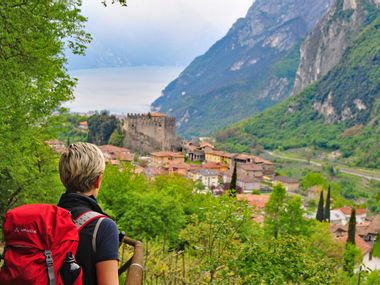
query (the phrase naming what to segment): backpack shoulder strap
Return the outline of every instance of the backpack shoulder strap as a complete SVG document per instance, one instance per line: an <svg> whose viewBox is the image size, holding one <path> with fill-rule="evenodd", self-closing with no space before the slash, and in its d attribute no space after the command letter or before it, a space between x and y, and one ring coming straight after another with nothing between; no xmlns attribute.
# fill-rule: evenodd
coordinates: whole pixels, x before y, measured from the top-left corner
<svg viewBox="0 0 380 285"><path fill-rule="evenodd" d="M102 216L104 217L100 217L97 222L95 226L95 227L92 238L92 247L95 254L96 252L96 243L97 233L99 229L101 223L106 217Z"/></svg>
<svg viewBox="0 0 380 285"><path fill-rule="evenodd" d="M92 247L94 252L96 252L96 238L101 222L108 217L104 215L94 211L88 211L83 213L75 219L74 218L74 223L76 226L79 233L86 225L95 220L97 220L94 231L93 230L92 241Z"/></svg>
<svg viewBox="0 0 380 285"><path fill-rule="evenodd" d="M105 218L106 216L97 212L93 211L87 211L78 216L77 218L73 220L79 232L88 224L93 221L100 218Z"/></svg>

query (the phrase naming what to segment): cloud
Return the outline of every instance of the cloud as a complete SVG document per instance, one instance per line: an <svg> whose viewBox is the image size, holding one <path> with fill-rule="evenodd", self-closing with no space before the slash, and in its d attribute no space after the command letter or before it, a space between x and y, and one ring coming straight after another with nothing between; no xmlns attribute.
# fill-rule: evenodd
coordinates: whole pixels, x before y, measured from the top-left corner
<svg viewBox="0 0 380 285"><path fill-rule="evenodd" d="M222 0L128 0L128 7L123 7L116 5L109 5L105 8L99 1L85 0L83 4L83 14L88 17L87 29L94 37L93 47L106 46L124 50L131 62L136 58L143 58L144 54L139 53L149 51L149 57L160 56L167 58L172 58L173 63L178 62L184 64L196 56L204 52L216 41L226 34L228 30L239 17L244 17L254 0L236 0L232 1ZM152 49L157 49L156 55Z"/></svg>

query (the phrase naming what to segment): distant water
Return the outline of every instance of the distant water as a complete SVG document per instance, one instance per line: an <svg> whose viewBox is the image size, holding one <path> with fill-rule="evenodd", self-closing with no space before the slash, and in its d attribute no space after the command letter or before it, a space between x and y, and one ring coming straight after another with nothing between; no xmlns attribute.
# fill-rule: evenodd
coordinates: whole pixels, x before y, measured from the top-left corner
<svg viewBox="0 0 380 285"><path fill-rule="evenodd" d="M69 107L72 112L85 112L95 110L108 110L115 114L137 113L150 111L150 104L161 95L161 91L169 83L176 78L183 69L183 67L173 66L168 67L148 66L143 66L139 67L108 68L92 69L76 70L69 72L72 76L78 79L78 83L74 92L75 100L65 104L65 107Z"/></svg>

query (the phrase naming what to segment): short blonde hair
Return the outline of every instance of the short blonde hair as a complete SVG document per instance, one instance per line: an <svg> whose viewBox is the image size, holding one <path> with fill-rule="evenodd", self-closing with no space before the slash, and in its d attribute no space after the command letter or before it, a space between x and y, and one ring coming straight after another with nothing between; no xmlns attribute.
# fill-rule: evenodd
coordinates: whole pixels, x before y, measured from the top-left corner
<svg viewBox="0 0 380 285"><path fill-rule="evenodd" d="M60 177L62 182L66 188L68 192L79 192L84 193L93 189L98 177L103 174L105 167L105 162L103 154L97 146L89 143L76 143L70 145L62 155L60 159L59 166Z"/></svg>

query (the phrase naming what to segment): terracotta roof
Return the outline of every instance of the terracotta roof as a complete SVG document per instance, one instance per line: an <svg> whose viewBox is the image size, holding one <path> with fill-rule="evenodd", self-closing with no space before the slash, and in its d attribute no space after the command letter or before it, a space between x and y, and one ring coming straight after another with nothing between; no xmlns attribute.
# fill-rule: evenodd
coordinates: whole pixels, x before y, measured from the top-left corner
<svg viewBox="0 0 380 285"><path fill-rule="evenodd" d="M372 217L371 221L367 221L363 223L359 224L356 225L356 229L357 233L361 236L365 236L369 234L376 234L380 233L380 215L375 215L377 216Z"/></svg>
<svg viewBox="0 0 380 285"><path fill-rule="evenodd" d="M151 117L166 117L166 115L162 113L158 112L152 112L151 115Z"/></svg>
<svg viewBox="0 0 380 285"><path fill-rule="evenodd" d="M282 176L277 176L273 179L276 181L283 182L281 183L294 184L299 183L298 180L288 177Z"/></svg>
<svg viewBox="0 0 380 285"><path fill-rule="evenodd" d="M362 254L363 256L371 250L371 246L364 241L357 233L355 236L355 245L361 250ZM335 239L339 242L341 242L346 243L348 235L347 233L343 233L342 236L338 237L335 237Z"/></svg>
<svg viewBox="0 0 380 285"><path fill-rule="evenodd" d="M256 156L252 156L255 162L256 163L269 165L273 165L273 163L271 161L265 160L261 158Z"/></svg>
<svg viewBox="0 0 380 285"><path fill-rule="evenodd" d="M348 225L344 226L332 224L330 224L330 231L332 235L333 238L337 241L342 243L346 243L347 242L348 234ZM364 241L359 235L357 232L355 235L355 242L356 246L360 249L363 255L364 255L371 250L371 246ZM336 233L339 232L339 234Z"/></svg>
<svg viewBox="0 0 380 285"><path fill-rule="evenodd" d="M115 153L124 152L128 152L126 153L130 152L129 149L115 146L111 145L107 144L109 145L102 145L97 147L103 152Z"/></svg>
<svg viewBox="0 0 380 285"><path fill-rule="evenodd" d="M170 162L165 166L163 167L168 169L171 168L184 169L188 170L190 169L190 165L183 162Z"/></svg>
<svg viewBox="0 0 380 285"><path fill-rule="evenodd" d="M263 171L263 170L262 166L255 164L250 163L248 164L244 164L240 165L240 168L246 171Z"/></svg>
<svg viewBox="0 0 380 285"><path fill-rule="evenodd" d="M352 208L348 206L347 206L337 209L340 210L344 215L349 216L351 215L351 212ZM356 211L356 215L362 215L367 213L367 209L357 208Z"/></svg>
<svg viewBox="0 0 380 285"><path fill-rule="evenodd" d="M202 148L207 147L214 148L214 145L210 144L212 143L204 142L200 142L200 146L198 147Z"/></svg>
<svg viewBox="0 0 380 285"><path fill-rule="evenodd" d="M203 163L202 168L207 169L218 169L218 170L222 168L224 168L224 166L218 163L210 162L208 162L204 164Z"/></svg>
<svg viewBox="0 0 380 285"><path fill-rule="evenodd" d="M240 154L238 154L234 156L234 158L241 159L254 159L254 157L250 155L242 153Z"/></svg>
<svg viewBox="0 0 380 285"><path fill-rule="evenodd" d="M79 125L82 126L88 126L88 122L86 121L82 121L84 122L79 122Z"/></svg>
<svg viewBox="0 0 380 285"><path fill-rule="evenodd" d="M237 198L239 201L243 201L245 200L247 201L249 205L253 206L260 210L264 209L266 204L269 200L270 199L270 195L266 195L248 194L237 194Z"/></svg>
<svg viewBox="0 0 380 285"><path fill-rule="evenodd" d="M214 150L205 150L205 151L206 154L210 154L222 157L229 158L231 158L235 155L233 154L222 151Z"/></svg>
<svg viewBox="0 0 380 285"><path fill-rule="evenodd" d="M167 151L158 151L160 152L155 152L151 153L152 156L161 157L171 157L184 158L184 155L182 153Z"/></svg>
<svg viewBox="0 0 380 285"><path fill-rule="evenodd" d="M118 158L123 161L133 161L134 159L134 155L133 153L129 153L121 152L120 154L119 152Z"/></svg>

